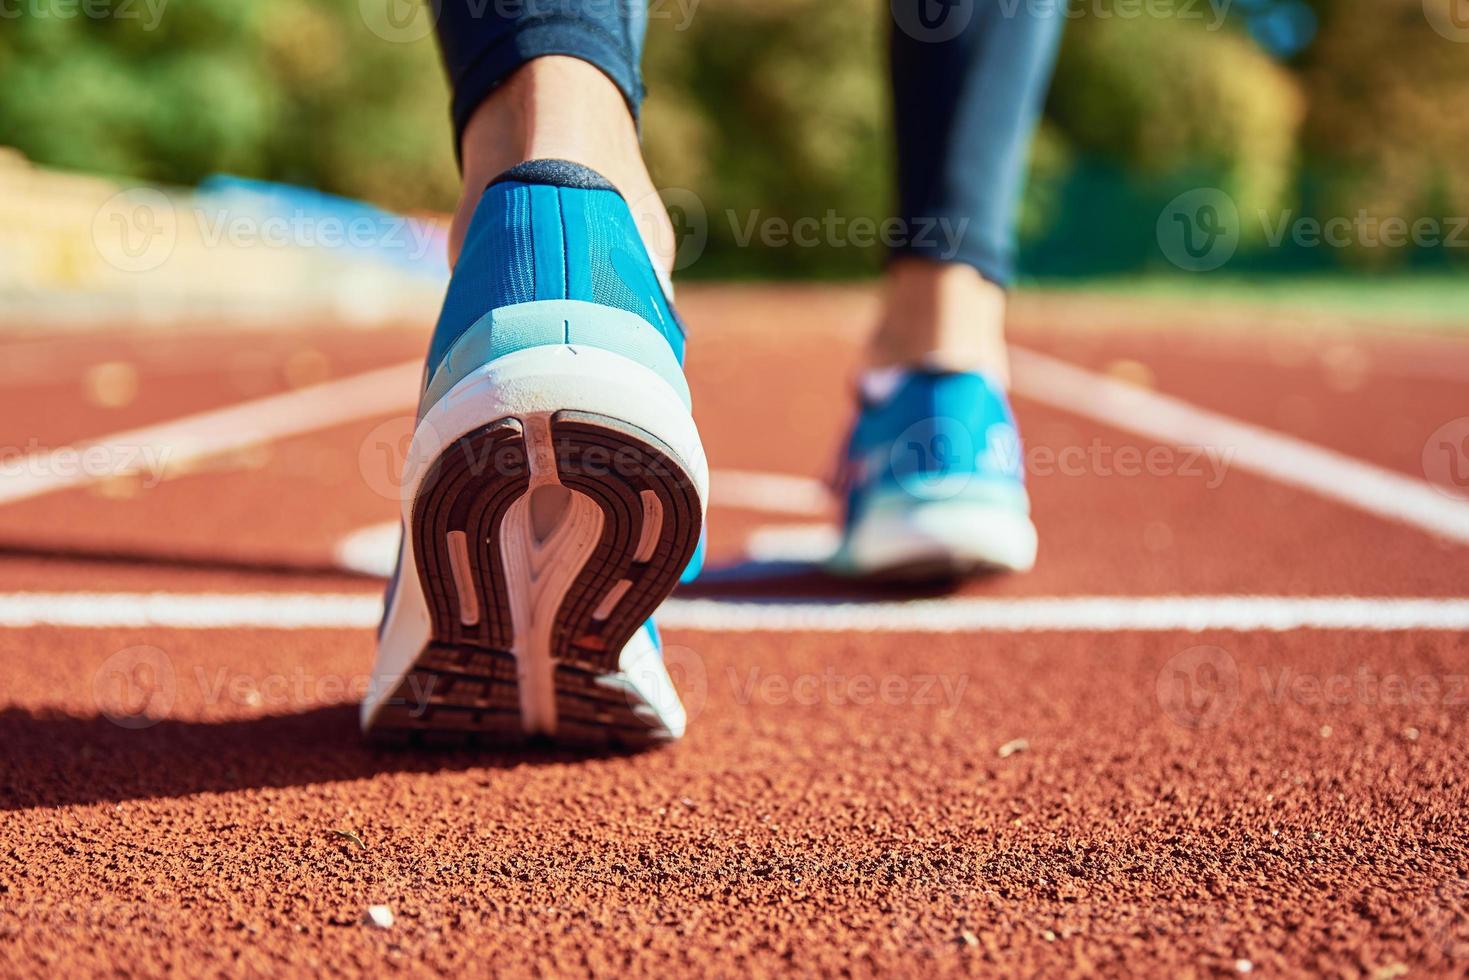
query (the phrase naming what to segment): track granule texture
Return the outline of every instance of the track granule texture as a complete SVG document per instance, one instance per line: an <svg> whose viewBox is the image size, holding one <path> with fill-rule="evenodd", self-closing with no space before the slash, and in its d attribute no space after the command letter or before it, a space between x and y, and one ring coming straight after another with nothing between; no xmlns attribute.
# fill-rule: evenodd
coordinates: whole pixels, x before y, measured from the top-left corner
<svg viewBox="0 0 1469 980"><path fill-rule="evenodd" d="M666 631L668 662L690 712L689 736L656 751L581 754L531 747L470 752L378 749L358 737L355 699L371 678L371 630L0 625L0 975L428 974L883 975L1437 976L1469 972L1469 639L1455 631L1063 631L956 633ZM968 583L960 597L1200 595L1455 597L1469 580L1469 549L1248 473L1115 475L1090 470L1032 480L1043 553L1033 575ZM125 492L86 487L0 506L0 591L377 592L379 582L337 568L333 551L344 532L393 517L397 506L361 465L381 418L272 443L265 457L219 460ZM1058 324L1020 322L1019 339L1098 371L1136 374L1144 364L1158 389L1410 475L1424 439L1467 408L1414 357L1413 337L1354 340L1371 355L1347 398L1341 356L1286 356L1252 331L1229 337L1107 332L1068 343ZM823 474L841 437L844 389L871 299L843 291L709 290L688 295L699 419L714 468ZM59 445L290 388L281 368L250 361L254 388L236 398L222 383L249 350L346 375L412 356L421 335L324 330L268 343L219 331L160 354L160 337L62 341L35 354L56 375L7 424L7 445ZM844 601L874 594L807 574L777 581L702 584L688 594L725 601ZM1023 400L1020 419L1032 446L1149 443ZM737 559L751 530L817 519L715 507L709 525L716 570ZM141 394L129 408L78 403L77 387L95 359L135 364ZM1435 371L1455 362L1435 340Z"/></svg>

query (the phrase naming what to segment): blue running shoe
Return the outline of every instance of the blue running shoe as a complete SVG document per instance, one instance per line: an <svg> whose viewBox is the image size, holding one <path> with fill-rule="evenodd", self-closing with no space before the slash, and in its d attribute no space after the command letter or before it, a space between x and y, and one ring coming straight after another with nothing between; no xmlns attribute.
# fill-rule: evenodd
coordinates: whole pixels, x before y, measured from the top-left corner
<svg viewBox="0 0 1469 980"><path fill-rule="evenodd" d="M982 374L920 370L889 373L882 391L864 391L838 479L847 497L842 544L831 560L830 570L842 575L902 579L944 578L995 570L1027 571L1034 563L1037 541L1024 482L1023 455L1015 419L1002 389Z"/></svg>
<svg viewBox="0 0 1469 980"><path fill-rule="evenodd" d="M685 335L623 197L598 173L574 163L545 160L518 165L492 182L476 209L430 347L419 411L402 482L403 541L379 636L376 665L361 715L365 733L388 742L514 741L532 735L580 745L642 745L680 736L686 719L664 667L652 615L688 568L700 541L708 493L708 470L682 369Z"/></svg>

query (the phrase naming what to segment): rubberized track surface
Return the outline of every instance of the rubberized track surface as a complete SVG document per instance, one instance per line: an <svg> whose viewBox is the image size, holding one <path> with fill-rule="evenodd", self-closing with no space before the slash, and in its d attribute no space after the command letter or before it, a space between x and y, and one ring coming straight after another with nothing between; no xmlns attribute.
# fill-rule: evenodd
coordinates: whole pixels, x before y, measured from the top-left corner
<svg viewBox="0 0 1469 980"><path fill-rule="evenodd" d="M392 451L407 429L386 412L216 455L175 460L166 477L107 475L125 464L115 453L82 485L0 503L0 747L0 972L436 972L902 972L1429 975L1469 970L1469 644L1462 630L1376 623L1384 604L1342 605L1370 621L1359 629L1139 628L1131 602L1166 596L1345 597L1457 601L1469 580L1469 546L1234 464L1219 469L1085 416L1020 397L1043 552L1033 575L971 583L940 602L1111 596L1126 622L1078 627L1058 613L1035 628L914 633L876 620L864 630L668 629L669 659L690 711L690 735L670 748L634 755L383 752L359 742L353 694L372 664L370 629L127 626L99 611L89 626L66 625L28 592L376 595L378 581L340 568L337 547L348 533L394 517ZM1032 313L1016 335L1027 348L1343 454L1423 486L1469 472L1442 428L1469 414L1469 343L1409 338L1139 331L1092 333ZM62 336L14 345L3 401L4 487L56 448L402 362L421 352L420 330ZM847 375L872 306L860 292L716 290L688 294L696 409L720 490L721 470L821 476L842 433ZM684 622L734 607L758 618L784 604L908 599L830 582L804 570L738 563L772 528L830 519L779 494L711 510L712 577L682 594ZM362 923L376 904L395 914L388 930Z"/></svg>

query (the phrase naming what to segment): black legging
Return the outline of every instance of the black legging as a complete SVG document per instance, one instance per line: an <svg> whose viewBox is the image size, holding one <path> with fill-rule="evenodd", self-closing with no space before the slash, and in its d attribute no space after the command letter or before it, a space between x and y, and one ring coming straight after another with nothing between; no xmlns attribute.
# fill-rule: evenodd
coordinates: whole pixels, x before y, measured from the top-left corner
<svg viewBox="0 0 1469 980"><path fill-rule="evenodd" d="M992 281L1007 285L1013 275L1015 214L1023 183L1029 138L1041 109L1064 16L1064 0L891 0L890 60L897 145L900 240L892 253L971 264ZM453 89L453 118L458 135L485 96L520 65L538 56L558 54L580 58L598 67L618 86L636 118L644 92L639 66L647 17L644 0L433 0L439 40Z"/></svg>

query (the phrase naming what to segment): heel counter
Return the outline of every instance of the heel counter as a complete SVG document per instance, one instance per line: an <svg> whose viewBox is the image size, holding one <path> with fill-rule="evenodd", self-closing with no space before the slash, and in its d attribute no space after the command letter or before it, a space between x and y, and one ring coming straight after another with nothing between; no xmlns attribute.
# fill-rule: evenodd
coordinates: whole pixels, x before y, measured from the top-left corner
<svg viewBox="0 0 1469 980"><path fill-rule="evenodd" d="M684 328L672 310L627 203L607 181L589 169L560 161L531 161L500 176L487 189L474 212L429 350L430 375L468 328L496 309L534 302L581 301L631 313L643 319L659 333L679 365L684 355ZM559 176L563 183L527 183L524 179Z"/></svg>

